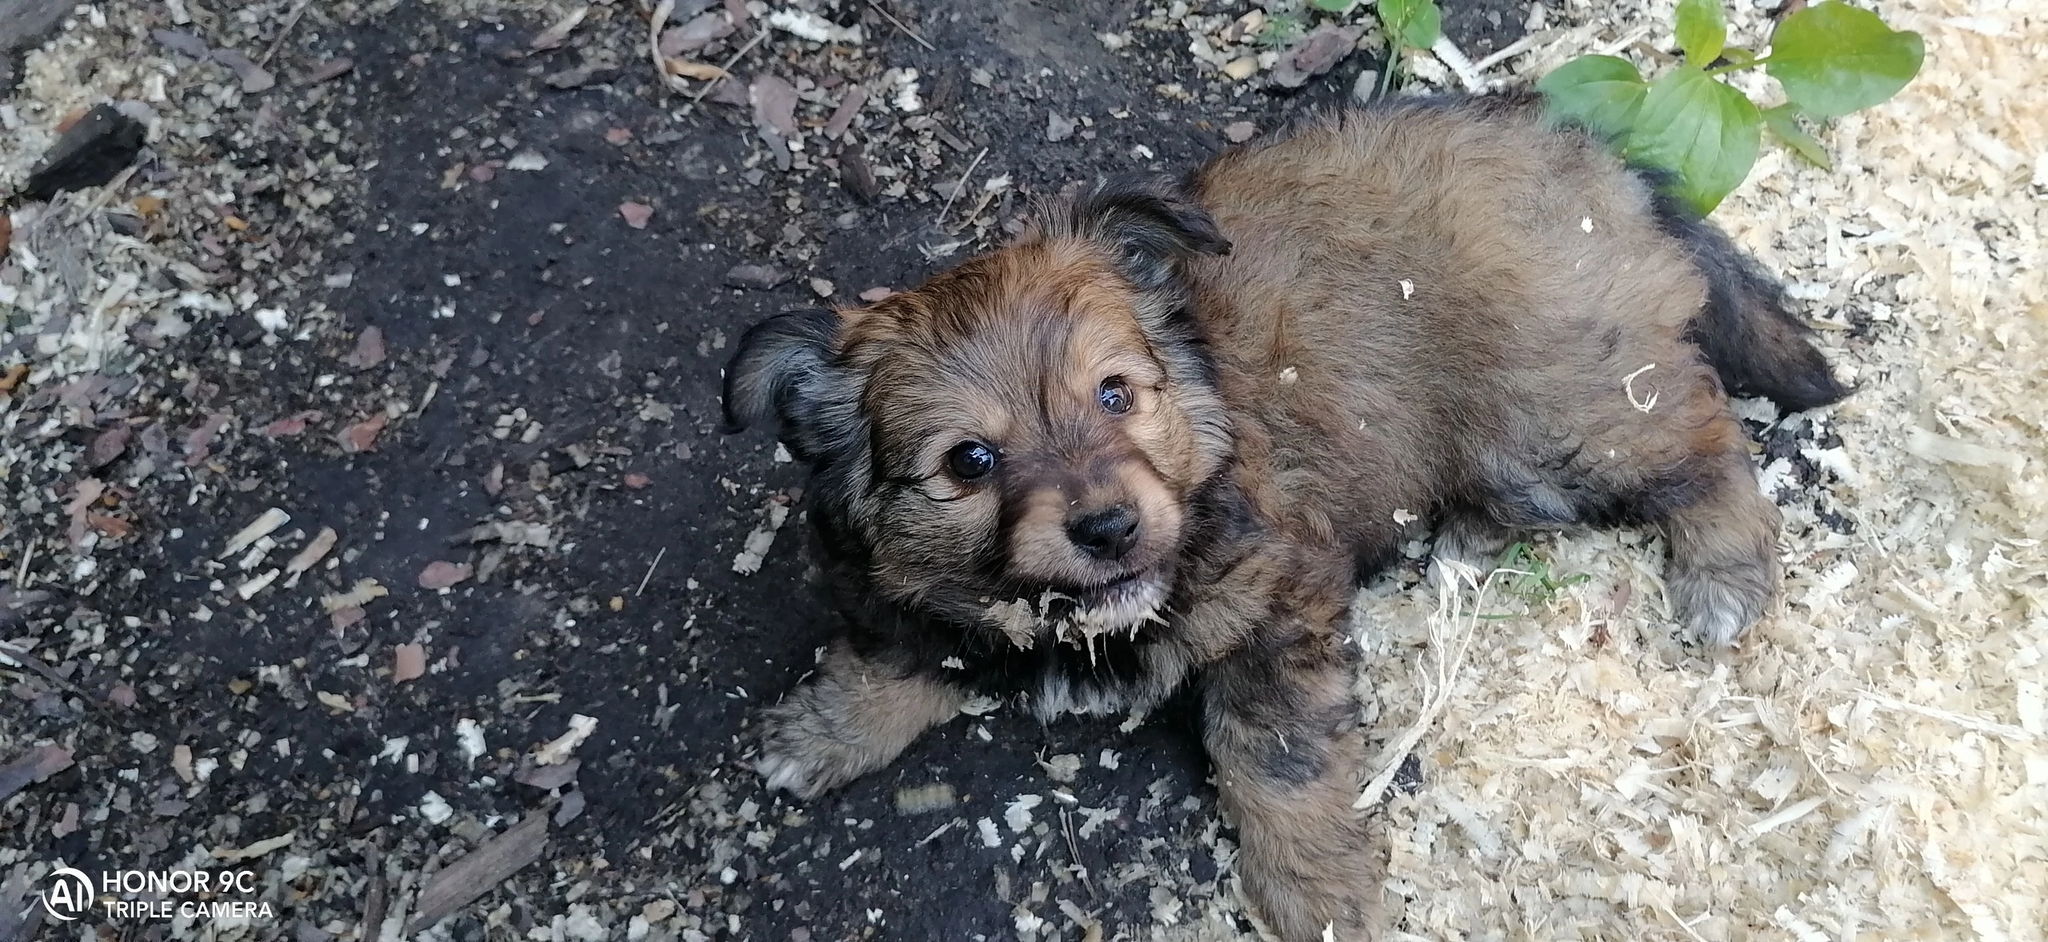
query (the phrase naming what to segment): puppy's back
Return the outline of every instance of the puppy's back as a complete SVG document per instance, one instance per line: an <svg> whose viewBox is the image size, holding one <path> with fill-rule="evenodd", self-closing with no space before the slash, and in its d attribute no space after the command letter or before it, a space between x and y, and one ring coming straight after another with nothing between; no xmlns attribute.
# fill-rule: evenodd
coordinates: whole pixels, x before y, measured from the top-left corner
<svg viewBox="0 0 2048 942"><path fill-rule="evenodd" d="M1271 468L1272 504L1303 508L1300 526L1351 545L1388 546L1387 521L1539 475L1542 463L1561 460L1627 424L1626 376L1651 363L1667 399L1718 408L1714 375L1683 336L1707 297L1707 285L1683 241L1661 230L1649 186L1585 135L1545 128L1535 108L1517 99L1470 99L1343 112L1261 146L1228 151L1197 174L1191 187L1232 245L1231 255L1190 262L1197 312L1221 367L1226 400L1246 419L1240 450ZM1681 425L1707 422L1704 415L1677 417Z"/></svg>
<svg viewBox="0 0 2048 942"><path fill-rule="evenodd" d="M1241 354L1372 353L1415 366L1548 350L1626 316L1632 331L1678 336L1701 307L1708 289L1684 245L1659 227L1651 191L1641 179L1583 135L1545 128L1535 108L1521 99L1474 99L1397 105L1337 113L1274 142L1226 153L1199 172L1197 194L1233 245L1232 256L1198 266L1206 286L1230 296L1213 328Z"/></svg>

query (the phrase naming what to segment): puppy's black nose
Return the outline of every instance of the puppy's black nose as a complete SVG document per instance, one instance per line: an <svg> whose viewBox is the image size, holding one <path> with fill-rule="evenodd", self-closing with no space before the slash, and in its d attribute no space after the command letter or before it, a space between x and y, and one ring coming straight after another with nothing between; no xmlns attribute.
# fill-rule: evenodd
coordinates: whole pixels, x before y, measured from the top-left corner
<svg viewBox="0 0 2048 942"><path fill-rule="evenodd" d="M1117 560L1126 555L1137 542L1140 517L1129 507L1122 504L1070 518L1066 525L1066 531L1074 545L1085 553L1098 559Z"/></svg>

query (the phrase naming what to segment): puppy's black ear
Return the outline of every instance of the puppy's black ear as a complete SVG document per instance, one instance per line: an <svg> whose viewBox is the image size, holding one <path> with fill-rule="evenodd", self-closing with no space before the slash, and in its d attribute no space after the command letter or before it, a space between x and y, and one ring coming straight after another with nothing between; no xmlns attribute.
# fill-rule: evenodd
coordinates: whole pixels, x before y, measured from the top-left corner
<svg viewBox="0 0 2048 942"><path fill-rule="evenodd" d="M814 419L839 323L837 316L827 309L788 311L755 325L746 331L724 373L724 407L726 431L734 433L771 417L780 418L785 438L801 432Z"/></svg>
<svg viewBox="0 0 2048 942"><path fill-rule="evenodd" d="M1140 290L1154 290L1166 285L1173 276L1173 265L1178 259L1195 254L1227 255L1231 247L1207 212L1173 178L1162 175L1119 176L1099 183L1072 202L1066 219L1056 220L1053 228L1096 241L1114 250L1126 275Z"/></svg>

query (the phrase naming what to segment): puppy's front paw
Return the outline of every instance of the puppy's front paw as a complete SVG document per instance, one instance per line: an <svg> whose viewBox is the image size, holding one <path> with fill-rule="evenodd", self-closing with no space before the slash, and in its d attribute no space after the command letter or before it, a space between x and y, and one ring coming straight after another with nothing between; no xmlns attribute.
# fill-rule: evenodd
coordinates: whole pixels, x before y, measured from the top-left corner
<svg viewBox="0 0 2048 942"><path fill-rule="evenodd" d="M1383 868L1377 861L1362 854L1342 852L1324 855L1324 859L1299 861L1324 867L1312 872L1292 871L1284 862L1251 860L1241 867L1245 892L1255 911L1275 937L1286 942L1371 942L1379 938L1387 919L1382 899Z"/></svg>
<svg viewBox="0 0 2048 942"><path fill-rule="evenodd" d="M805 800L812 799L886 763L889 757L877 757L847 738L847 732L820 710L804 690L764 714L760 753L753 764L770 789L785 789Z"/></svg>
<svg viewBox="0 0 2048 942"><path fill-rule="evenodd" d="M1710 568L1695 566L1675 565L1667 573L1667 589L1688 641L1709 648L1725 647L1734 644L1751 625L1762 617L1777 582L1775 568L1768 562L1760 561L1753 564Z"/></svg>

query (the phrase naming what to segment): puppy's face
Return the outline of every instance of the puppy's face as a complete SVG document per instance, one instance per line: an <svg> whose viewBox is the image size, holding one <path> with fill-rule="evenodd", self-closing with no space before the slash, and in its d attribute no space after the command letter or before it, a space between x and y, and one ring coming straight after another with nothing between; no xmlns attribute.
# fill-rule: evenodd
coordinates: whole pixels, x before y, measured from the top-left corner
<svg viewBox="0 0 2048 942"><path fill-rule="evenodd" d="M1158 614L1172 584L1190 494L1222 466L1229 449L1227 423L1172 273L1175 253L1223 247L1211 226L1204 237L1155 194L1150 212L1079 205L1055 209L1019 244L971 261L916 290L831 316L807 315L806 337L830 340L789 378L761 364L788 364L776 339L749 334L729 376L728 406L742 404L749 392L776 401L792 446L812 462L820 524L858 544L879 590L958 620L1007 630L1019 644L1062 621L1086 630L1127 630Z"/></svg>

